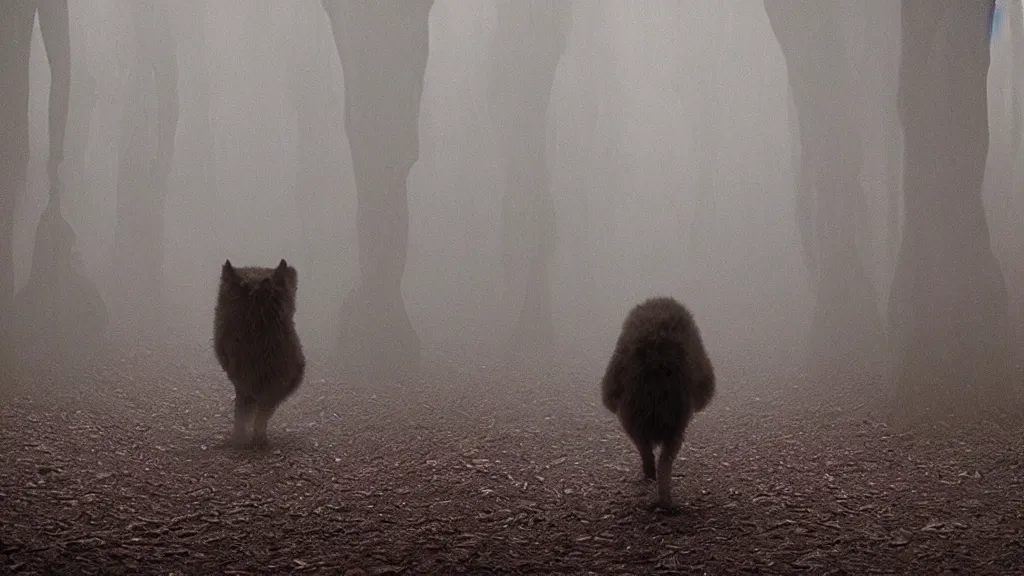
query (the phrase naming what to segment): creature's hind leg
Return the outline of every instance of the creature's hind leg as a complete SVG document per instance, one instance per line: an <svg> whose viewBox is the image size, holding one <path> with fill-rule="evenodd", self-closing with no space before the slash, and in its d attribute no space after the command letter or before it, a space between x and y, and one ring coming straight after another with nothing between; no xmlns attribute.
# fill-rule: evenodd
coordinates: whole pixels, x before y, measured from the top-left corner
<svg viewBox="0 0 1024 576"><path fill-rule="evenodd" d="M658 489L658 505L663 508L668 509L672 508L671 479L673 463L681 447L684 437L680 434L678 438L672 439L665 442L662 446L658 461L657 477Z"/></svg>
<svg viewBox="0 0 1024 576"><path fill-rule="evenodd" d="M248 426L252 419L253 412L255 408L255 402L252 398L236 392L234 411L234 427L232 441L237 444L241 444L245 442L248 430Z"/></svg>
<svg viewBox="0 0 1024 576"><path fill-rule="evenodd" d="M268 444L267 431L267 427L269 420L277 408L277 403L261 403L256 409L254 427L252 441L253 445L257 447L264 447Z"/></svg>
<svg viewBox="0 0 1024 576"><path fill-rule="evenodd" d="M653 448L653 444L649 441L640 437L638 434L631 434L630 436L640 454L642 461L642 468L645 479L654 480L656 476L655 461Z"/></svg>

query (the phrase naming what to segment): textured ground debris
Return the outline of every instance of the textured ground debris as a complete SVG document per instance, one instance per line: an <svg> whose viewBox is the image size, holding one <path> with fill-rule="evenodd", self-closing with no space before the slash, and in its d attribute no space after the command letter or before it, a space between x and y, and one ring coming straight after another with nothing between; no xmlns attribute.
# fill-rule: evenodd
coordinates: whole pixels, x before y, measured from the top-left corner
<svg viewBox="0 0 1024 576"><path fill-rule="evenodd" d="M1024 574L1024 425L1012 413L945 430L894 430L857 402L820 395L802 400L798 389L770 402L727 390L693 425L677 465L674 492L681 509L674 515L650 510L654 487L640 481L638 456L598 401L594 377L569 373L518 379L433 365L410 383L345 384L315 373L273 419L269 452L240 452L226 446L231 410L230 389L208 357L189 369L155 352L112 360L72 378L40 377L4 394L0 406L0 571L18 573L319 573L384 574L444 573L701 574L930 574L958 570L973 574Z"/></svg>

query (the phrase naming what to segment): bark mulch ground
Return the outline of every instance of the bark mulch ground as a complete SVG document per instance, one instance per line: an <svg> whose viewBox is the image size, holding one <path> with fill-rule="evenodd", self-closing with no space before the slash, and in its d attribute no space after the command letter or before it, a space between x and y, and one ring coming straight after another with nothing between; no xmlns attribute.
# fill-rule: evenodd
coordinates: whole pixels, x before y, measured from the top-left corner
<svg viewBox="0 0 1024 576"><path fill-rule="evenodd" d="M1024 431L1019 412L1009 411L957 425L895 429L850 398L764 383L754 392L740 378L723 376L713 407L694 421L677 464L673 491L680 510L674 514L652 510L654 487L641 481L638 455L598 399L596 370L516 376L483 367L426 366L422 376L397 382L345 383L313 370L301 389L271 420L269 451L234 450L225 443L231 424L231 390L206 349L197 355L135 352L71 377L37 376L0 395L0 573L97 573L226 574L269 573L404 574L432 573L759 574L1024 574Z"/></svg>

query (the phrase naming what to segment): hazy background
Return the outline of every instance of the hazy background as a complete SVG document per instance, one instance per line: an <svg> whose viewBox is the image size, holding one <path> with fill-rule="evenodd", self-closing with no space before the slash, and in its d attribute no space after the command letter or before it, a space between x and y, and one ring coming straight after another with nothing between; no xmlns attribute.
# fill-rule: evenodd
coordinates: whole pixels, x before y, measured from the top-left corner
<svg viewBox="0 0 1024 576"><path fill-rule="evenodd" d="M565 351L604 360L628 308L649 295L672 294L692 307L713 357L789 363L803 358L813 306L796 224L789 94L784 60L761 2L648 0L574 2L571 33L552 88L548 148L557 218L557 245L551 285L556 334ZM298 326L306 348L329 348L341 299L358 279L354 179L343 119L344 78L327 19L318 1L191 0L168 9L178 45L180 114L166 212L164 281L175 332L197 340L209 340L219 267L227 257L237 265L273 265L284 256L300 270ZM420 158L409 176L410 241L403 291L411 319L425 344L458 354L499 354L511 330L510 311L500 307L502 172L486 100L488 61L496 9L493 1L437 0L431 13L430 51L420 117ZM64 213L74 228L87 270L109 305L118 279L113 274L118 134L133 47L121 1L70 2L74 66L87 68L95 81L95 106L88 118L89 136L78 177L68 175L74 161L66 160ZM1024 319L1024 193L1006 169L1024 161L1009 157L1011 53L1004 33L994 39L989 87L991 146L985 196L993 247L1007 280L1014 324ZM884 129L877 102L863 101L855 113L867 140L862 176L868 216L857 231L862 257L885 312L893 265L886 225L889 193L882 178ZM16 286L23 286L29 274L34 230L46 201L48 69L37 26L32 48L31 157L27 195L17 206L15 246ZM848 44L851 53L867 54L890 75L898 64L899 3L852 4ZM319 128L313 149L299 150L300 111L317 111L307 125ZM313 195L295 194L299 174L312 181ZM869 22L890 4L892 20ZM311 226L301 226L301 211L314 215Z"/></svg>

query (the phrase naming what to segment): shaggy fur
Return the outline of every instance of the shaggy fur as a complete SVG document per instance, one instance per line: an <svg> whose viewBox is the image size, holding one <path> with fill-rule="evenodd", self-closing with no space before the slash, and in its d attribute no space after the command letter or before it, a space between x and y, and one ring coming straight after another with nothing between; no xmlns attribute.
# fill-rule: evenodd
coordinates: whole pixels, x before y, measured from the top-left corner
<svg viewBox="0 0 1024 576"><path fill-rule="evenodd" d="M253 423L252 444L263 447L267 442L267 423L278 406L298 388L304 375L305 360L302 348L294 323L297 272L282 259L277 268L244 267L235 269L228 260L223 265L214 322L214 347L217 359L235 388L234 441L240 444L245 442L249 424Z"/></svg>
<svg viewBox="0 0 1024 576"><path fill-rule="evenodd" d="M699 331L689 311L680 303L669 297L650 298L633 308L626 318L602 382L602 400L605 407L617 415L624 429L639 450L645 477L658 482L658 505L671 508L671 474L673 462L682 444L686 427L693 415L707 407L715 392L715 378L713 368L704 348ZM656 468L653 449L660 444L661 451Z"/></svg>

